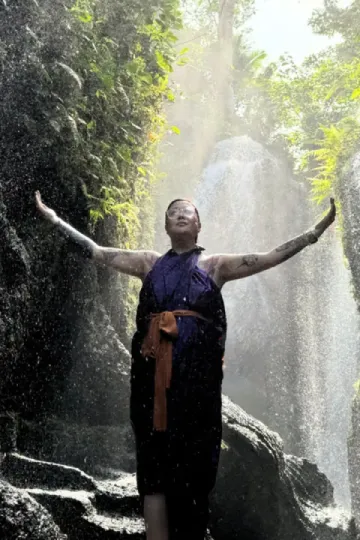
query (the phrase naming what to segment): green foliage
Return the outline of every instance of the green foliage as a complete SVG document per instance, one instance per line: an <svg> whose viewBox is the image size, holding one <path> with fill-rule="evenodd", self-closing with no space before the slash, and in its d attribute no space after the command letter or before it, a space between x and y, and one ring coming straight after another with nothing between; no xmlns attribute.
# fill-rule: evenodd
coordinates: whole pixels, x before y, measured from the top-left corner
<svg viewBox="0 0 360 540"><path fill-rule="evenodd" d="M236 49L235 65L246 66L247 75L244 83L244 74L237 77L236 96L243 130L248 129L253 136L268 144L280 147L292 162L297 173L311 182L314 202L320 204L331 195L338 192L338 181L342 167L357 149L360 133L359 111L360 87L360 44L355 29L356 20L349 17L350 12L359 19L358 11L354 9L355 4L360 8L360 2L356 1L347 10L339 10L334 1L328 2L325 11L316 13L312 20L317 30L327 31L330 35L336 30L343 32L345 40L338 46L331 48L319 55L308 57L301 66L297 66L290 57L284 56L276 63L263 67L261 62L252 70L251 54L243 45ZM260 52L259 59L264 59Z"/></svg>
<svg viewBox="0 0 360 540"><path fill-rule="evenodd" d="M112 241L125 248L133 248L140 244L150 247L153 242L154 228L149 217L152 207L150 192L157 178L158 144L167 128L166 121L162 108L164 100L173 101L174 96L169 85L169 75L172 71L172 65L177 59L174 47L176 40L174 32L181 27L181 18L177 0L154 0L147 2L132 0L121 2L113 0L78 0L68 9L71 17L72 37L76 51L71 60L71 67L82 83L83 90L68 112L73 121L76 149L71 163L66 162L66 169L70 168L83 178L83 189L87 196L90 208L90 215L95 228L101 220L114 217L118 233ZM121 276L125 294L122 306L127 335L133 333L136 307L140 285L137 280Z"/></svg>
<svg viewBox="0 0 360 540"><path fill-rule="evenodd" d="M111 2L104 3L92 0L76 2L71 11L75 21L75 34L80 37L78 47L82 52L75 60L74 68L81 76L88 90L78 103L76 111L78 129L82 139L82 169L87 171L86 189L93 223L110 215L115 215L121 247L130 248L140 243L149 247L153 244L154 229L150 216L153 206L150 195L152 185L156 180L157 147L167 127L162 108L163 100L173 101L174 97L169 85L169 75L176 57L174 46L176 39L174 32L182 25L176 0L119 3ZM125 284L126 296L123 300L124 319L128 336L133 332L136 308L140 286L137 279L121 278Z"/></svg>
<svg viewBox="0 0 360 540"><path fill-rule="evenodd" d="M316 161L316 166L312 168L313 176L311 177L313 196L314 200L319 204L325 199L329 198L333 192L337 192L337 183L340 176L340 168L355 152L360 136L360 125L356 120L350 117L342 118L336 125L328 127L320 127L323 135L322 139L315 142L317 149L308 152L308 156L314 156Z"/></svg>
<svg viewBox="0 0 360 540"><path fill-rule="evenodd" d="M44 170L46 160L50 161L55 176L68 193L75 193L80 183L87 197L94 226L104 219L116 217L120 242L125 248L134 243L140 230L139 214L156 176L157 145L167 126L162 110L164 101L175 99L168 82L173 63L178 59L174 46L177 39L175 33L182 26L178 0L70 0L54 3L46 1L27 4L13 3L7 8L0 1L0 86L4 97L2 111L2 125L9 124L6 142L4 130L5 165L1 174L14 175L13 154L21 153L28 170ZM6 91L10 85L14 89L12 94ZM35 140L37 152L32 151ZM19 141L19 131L24 134ZM9 171L4 171L9 163Z"/></svg>
<svg viewBox="0 0 360 540"><path fill-rule="evenodd" d="M168 78L175 56L173 45L176 40L173 30L180 27L181 19L176 0L149 2L142 6L139 2L100 2L96 0L77 0L69 10L72 18L73 33L78 53L72 59L71 69L76 73L86 89L69 112L77 139L76 166L86 173L84 188L88 197L94 223L108 215L115 215L124 247L130 247L140 229L139 212L148 197L149 187L154 178L154 171L156 159L156 145L165 129L166 122L161 110L163 99L172 99Z"/></svg>
<svg viewBox="0 0 360 540"><path fill-rule="evenodd" d="M33 195L35 189L40 189L46 203L54 207L62 217L84 232L88 232L87 211L89 209L94 238L103 244L129 248L141 245L152 246L154 231L150 221L148 227L143 227L143 219L152 209L151 190L160 176L157 170L158 144L167 127L162 104L175 98L169 83L169 75L175 62L186 59L184 50L180 56L175 51L176 33L182 25L178 0L74 0L56 1L44 0L40 2L0 2L0 91L2 98L0 117L0 146L2 154L1 181L11 199L9 206L21 214L34 212ZM129 301L118 300L125 312L133 308L134 286L127 287L127 278L120 277L123 296L130 289ZM14 181L21 183L21 189L13 189Z"/></svg>
<svg viewBox="0 0 360 540"><path fill-rule="evenodd" d="M221 448L224 452L225 451L229 449L229 445L223 440L221 442Z"/></svg>
<svg viewBox="0 0 360 540"><path fill-rule="evenodd" d="M358 379L354 384L355 398L359 398L360 396L360 379Z"/></svg>

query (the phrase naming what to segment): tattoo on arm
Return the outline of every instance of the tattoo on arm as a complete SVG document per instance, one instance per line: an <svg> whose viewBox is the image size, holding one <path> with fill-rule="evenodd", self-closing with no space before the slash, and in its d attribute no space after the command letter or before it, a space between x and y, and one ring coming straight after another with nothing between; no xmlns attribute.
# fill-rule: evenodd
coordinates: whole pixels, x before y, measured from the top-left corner
<svg viewBox="0 0 360 540"><path fill-rule="evenodd" d="M119 255L119 249L113 248L108 248L102 252L102 262L107 265L111 265L111 264L115 258Z"/></svg>
<svg viewBox="0 0 360 540"><path fill-rule="evenodd" d="M242 262L235 268L238 269L244 266L251 267L255 265L258 261L258 256L257 256L253 254L249 254L242 257Z"/></svg>
<svg viewBox="0 0 360 540"><path fill-rule="evenodd" d="M307 245L307 240L303 237L301 236L299 237L291 240L276 248L276 251L279 252L288 251L286 250L292 249L296 250L297 249L301 249Z"/></svg>
<svg viewBox="0 0 360 540"><path fill-rule="evenodd" d="M215 268L219 267L218 278L222 284L235 279L239 279L245 277L258 273L273 267L289 259L309 245L315 243L318 239L315 231L310 230L299 236L290 240L267 253L258 253L242 255L225 255L218 258L214 257L211 260L216 264ZM207 272L211 275L211 265Z"/></svg>
<svg viewBox="0 0 360 540"><path fill-rule="evenodd" d="M281 263L287 260L296 254L309 245L316 242L317 238L315 234L310 231L283 244L275 249L276 253L281 253Z"/></svg>

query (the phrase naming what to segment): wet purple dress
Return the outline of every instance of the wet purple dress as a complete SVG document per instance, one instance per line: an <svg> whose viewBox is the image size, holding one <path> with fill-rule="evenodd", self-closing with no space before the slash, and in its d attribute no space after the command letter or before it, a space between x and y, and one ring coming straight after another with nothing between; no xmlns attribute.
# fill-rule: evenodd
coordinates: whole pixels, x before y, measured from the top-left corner
<svg viewBox="0 0 360 540"><path fill-rule="evenodd" d="M222 362L226 335L226 317L221 291L206 273L196 265L202 248L196 248L180 255L171 250L158 260L144 281L140 296L137 314L137 329L132 342L131 398L130 406L132 423L136 439L137 455L137 475L138 489L141 496L156 493L163 493L169 498L174 497L195 500L202 500L207 508L207 497L215 483L220 451L222 430L221 411ZM178 310L193 310L204 316L207 320L194 317L176 317L179 334L173 345L173 361L171 385L167 393L168 419L166 432L158 432L153 430L153 415L155 360L141 356L141 346L148 329L151 313Z"/></svg>

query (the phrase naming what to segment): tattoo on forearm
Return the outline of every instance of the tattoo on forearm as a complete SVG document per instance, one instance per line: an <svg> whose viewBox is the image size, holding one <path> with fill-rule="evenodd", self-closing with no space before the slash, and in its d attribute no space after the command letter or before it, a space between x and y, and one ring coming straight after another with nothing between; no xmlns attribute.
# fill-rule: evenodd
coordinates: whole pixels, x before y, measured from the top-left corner
<svg viewBox="0 0 360 540"><path fill-rule="evenodd" d="M281 258L282 262L287 260L296 254L309 245L317 241L317 235L310 231L298 237L291 240L276 248L275 251L282 254Z"/></svg>
<svg viewBox="0 0 360 540"><path fill-rule="evenodd" d="M304 248L300 248L295 251L292 250L282 254L280 263L281 262L284 262L291 258L297 253L303 249Z"/></svg>
<svg viewBox="0 0 360 540"><path fill-rule="evenodd" d="M301 236L299 237L291 240L276 248L276 252L281 252L289 250L294 250L296 253L296 250L300 250L307 246L309 244L308 243L305 237Z"/></svg>
<svg viewBox="0 0 360 540"><path fill-rule="evenodd" d="M251 254L250 255L246 255L242 257L242 262L235 268L238 269L242 267L242 266L253 267L258 261L258 256Z"/></svg>
<svg viewBox="0 0 360 540"><path fill-rule="evenodd" d="M109 249L103 252L103 262L106 264L110 265L113 261L119 254L119 250L115 248L113 249Z"/></svg>

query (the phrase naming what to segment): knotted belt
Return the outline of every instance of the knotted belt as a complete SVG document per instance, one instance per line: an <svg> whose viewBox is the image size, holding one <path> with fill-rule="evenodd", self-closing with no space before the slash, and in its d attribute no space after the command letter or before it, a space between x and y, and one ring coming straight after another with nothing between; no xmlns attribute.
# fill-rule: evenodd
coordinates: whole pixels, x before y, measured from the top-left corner
<svg viewBox="0 0 360 540"><path fill-rule="evenodd" d="M172 369L172 349L173 345L172 340L178 336L178 329L175 316L188 316L197 317L207 321L207 319L197 312L189 310L176 310L152 314L147 335L144 340L142 347L141 352L144 357L152 357L156 360L155 371L154 412L153 426L156 431L166 431L167 425L167 409L166 390L170 388Z"/></svg>

